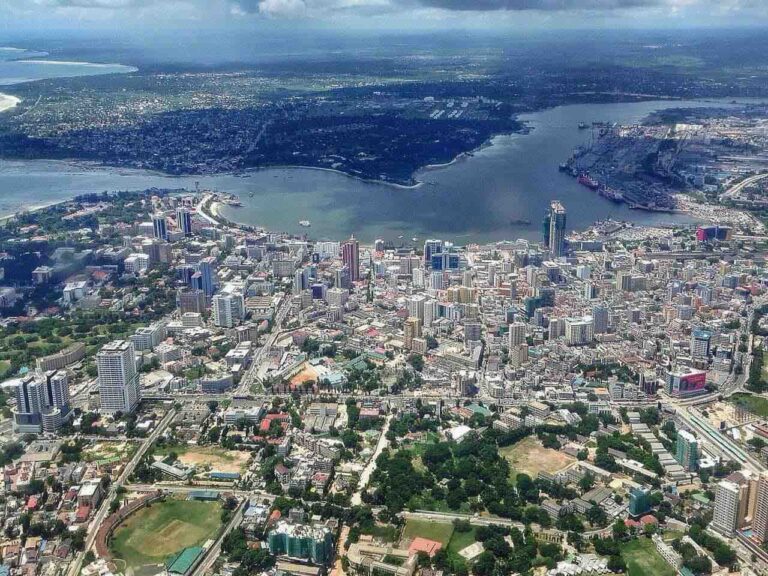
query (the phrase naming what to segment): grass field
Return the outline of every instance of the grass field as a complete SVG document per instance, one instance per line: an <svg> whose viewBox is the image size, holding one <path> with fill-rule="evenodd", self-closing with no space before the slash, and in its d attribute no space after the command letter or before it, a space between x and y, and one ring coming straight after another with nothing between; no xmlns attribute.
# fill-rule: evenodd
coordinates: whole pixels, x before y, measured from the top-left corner
<svg viewBox="0 0 768 576"><path fill-rule="evenodd" d="M448 545L447 552L450 554L454 554L458 555L460 551L474 543L475 543L475 527L472 527L468 532L461 532L454 530Z"/></svg>
<svg viewBox="0 0 768 576"><path fill-rule="evenodd" d="M130 516L115 530L110 546L115 557L123 561L126 567L137 568L148 565L162 563L172 554L185 547L199 545L214 537L221 524L220 517L220 505L216 503L171 499L164 502L155 503Z"/></svg>
<svg viewBox="0 0 768 576"><path fill-rule="evenodd" d="M543 447L540 441L534 437L527 437L516 444L502 448L498 451L509 461L511 469L510 474L514 477L518 473L523 472L536 479L538 472L555 473L576 460L563 452Z"/></svg>
<svg viewBox="0 0 768 576"><path fill-rule="evenodd" d="M450 522L439 522L423 520L408 519L402 534L401 542L405 545L416 537L420 537L440 542L445 548L450 541L454 531L454 525Z"/></svg>
<svg viewBox="0 0 768 576"><path fill-rule="evenodd" d="M655 546L651 540L643 537L629 542L622 546L621 551L623 557L627 564L627 568L628 576L675 576L676 572L662 557L656 550Z"/></svg>
<svg viewBox="0 0 768 576"><path fill-rule="evenodd" d="M734 404L742 406L748 411L760 417L768 417L768 398L747 394L734 394L731 399Z"/></svg>

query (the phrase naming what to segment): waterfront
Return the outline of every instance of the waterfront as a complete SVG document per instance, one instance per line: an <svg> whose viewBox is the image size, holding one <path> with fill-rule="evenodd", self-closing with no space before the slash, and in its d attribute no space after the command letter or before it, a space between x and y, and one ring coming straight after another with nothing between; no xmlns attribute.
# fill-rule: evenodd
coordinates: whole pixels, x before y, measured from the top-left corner
<svg viewBox="0 0 768 576"><path fill-rule="evenodd" d="M235 221L320 238L337 238L353 233L366 241L379 237L390 239L434 236L450 238L459 243L520 238L539 239L541 218L551 199L562 199L568 210L568 227L582 229L598 219L613 218L644 224L693 222L687 215L641 212L598 196L558 170L557 165L568 157L574 148L590 138L590 130L578 130L579 122L607 121L625 123L637 122L656 109L680 106L709 106L723 103L658 101L638 103L575 105L549 109L521 117L532 127L531 133L496 136L492 144L447 166L419 171L418 178L424 184L412 189L359 180L336 172L298 168L277 168L260 170L241 175L171 177L139 170L117 169L47 161L0 161L0 215L65 199L81 193L161 187L194 189L197 181L201 187L240 195L243 207L224 207L221 214ZM299 226L298 221L306 219L313 223L310 229Z"/></svg>

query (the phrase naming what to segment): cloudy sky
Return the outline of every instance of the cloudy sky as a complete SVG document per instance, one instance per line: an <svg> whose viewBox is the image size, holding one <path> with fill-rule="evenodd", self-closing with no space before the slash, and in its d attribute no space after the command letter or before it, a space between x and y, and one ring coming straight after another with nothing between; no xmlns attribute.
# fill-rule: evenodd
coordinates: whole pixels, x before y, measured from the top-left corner
<svg viewBox="0 0 768 576"><path fill-rule="evenodd" d="M0 30L42 27L71 28L140 28L256 26L314 26L318 27L392 29L487 28L554 28L633 27L757 26L768 25L768 0L0 0Z"/></svg>

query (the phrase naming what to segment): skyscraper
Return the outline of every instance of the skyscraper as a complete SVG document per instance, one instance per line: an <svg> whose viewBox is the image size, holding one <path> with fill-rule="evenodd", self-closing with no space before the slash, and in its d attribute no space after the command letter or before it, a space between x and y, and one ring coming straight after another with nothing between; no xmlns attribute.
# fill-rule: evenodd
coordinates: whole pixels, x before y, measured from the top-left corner
<svg viewBox="0 0 768 576"><path fill-rule="evenodd" d="M216 260L212 257L205 257L198 264L198 270L201 276L199 289L200 288L209 299L212 296L215 290L215 268Z"/></svg>
<svg viewBox="0 0 768 576"><path fill-rule="evenodd" d="M13 411L13 428L16 433L24 433L55 432L70 415L68 378L66 370L52 370L44 374L40 372L21 379L15 387L16 405Z"/></svg>
<svg viewBox="0 0 768 576"><path fill-rule="evenodd" d="M551 202L549 211L545 219L545 225L549 224L545 236L545 245L548 246L553 257L559 257L563 255L565 251L566 210L559 200L555 200Z"/></svg>
<svg viewBox="0 0 768 576"><path fill-rule="evenodd" d="M176 212L177 221L177 225L180 231L182 231L184 235L188 237L192 235L192 221L191 214L187 208L183 207L179 207Z"/></svg>
<svg viewBox="0 0 768 576"><path fill-rule="evenodd" d="M161 214L156 214L158 215L153 216L153 223L154 237L163 240L167 240L168 236L167 231L167 225L165 217Z"/></svg>
<svg viewBox="0 0 768 576"><path fill-rule="evenodd" d="M96 356L98 375L101 412L108 414L115 414L116 412L129 413L135 409L141 398L139 382L139 375L136 369L135 350L132 341L116 340L103 346Z"/></svg>
<svg viewBox="0 0 768 576"><path fill-rule="evenodd" d="M343 264L349 269L350 275L350 280L353 282L359 281L360 277L359 246L359 243L352 234L349 240L344 242L341 247Z"/></svg>
<svg viewBox="0 0 768 576"><path fill-rule="evenodd" d="M594 319L594 334L603 334L608 332L609 318L609 307L605 304L598 304L592 308L592 315Z"/></svg>
<svg viewBox="0 0 768 576"><path fill-rule="evenodd" d="M762 472L759 477L757 484L757 494L756 501L753 524L753 530L754 536L760 545L768 541L768 472Z"/></svg>
<svg viewBox="0 0 768 576"><path fill-rule="evenodd" d="M715 494L714 511L711 527L715 530L727 537L732 537L738 525L740 502L742 495L742 487L735 483L727 480L722 480L717 486Z"/></svg>
<svg viewBox="0 0 768 576"><path fill-rule="evenodd" d="M424 262L426 267L430 266L432 262L432 256L436 254L442 253L443 249L443 241L438 239L429 239L425 241L424 248Z"/></svg>

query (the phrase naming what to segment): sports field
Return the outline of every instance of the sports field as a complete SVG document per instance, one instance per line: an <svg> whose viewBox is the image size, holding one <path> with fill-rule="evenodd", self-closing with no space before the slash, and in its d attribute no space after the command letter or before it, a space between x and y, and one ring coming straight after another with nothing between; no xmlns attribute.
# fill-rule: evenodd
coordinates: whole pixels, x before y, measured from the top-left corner
<svg viewBox="0 0 768 576"><path fill-rule="evenodd" d="M513 477L522 472L527 474L535 479L539 472L554 473L564 468L576 460L576 459L563 452L543 447L540 441L534 437L528 437L515 444L498 450L502 456L508 460L511 469L510 473Z"/></svg>
<svg viewBox="0 0 768 576"><path fill-rule="evenodd" d="M628 576L675 576L676 573L657 551L653 542L647 538L642 537L622 545L621 549L621 553L627 565Z"/></svg>
<svg viewBox="0 0 768 576"><path fill-rule="evenodd" d="M115 531L110 543L111 550L118 562L120 569L131 568L139 568L143 566L161 564L172 554L186 547L200 545L210 538L214 538L221 524L220 517L220 504L216 502L204 502L170 499L163 502L157 502L128 517Z"/></svg>

